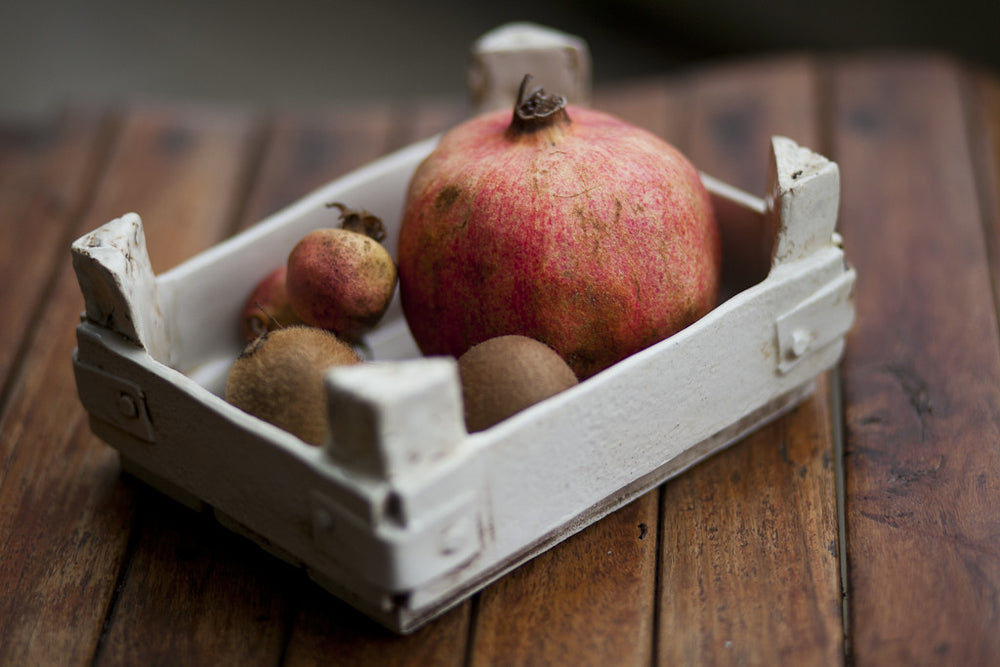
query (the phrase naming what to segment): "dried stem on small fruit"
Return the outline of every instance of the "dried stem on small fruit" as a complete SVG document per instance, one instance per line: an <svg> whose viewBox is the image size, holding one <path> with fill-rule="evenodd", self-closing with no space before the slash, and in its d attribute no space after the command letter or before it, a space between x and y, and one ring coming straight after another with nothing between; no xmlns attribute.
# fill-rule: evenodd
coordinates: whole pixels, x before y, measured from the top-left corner
<svg viewBox="0 0 1000 667"><path fill-rule="evenodd" d="M329 208L336 208L340 210L341 229L363 234L379 242L383 241L386 235L384 226L380 218L365 210L356 210L346 207L343 203L334 202L325 205Z"/></svg>

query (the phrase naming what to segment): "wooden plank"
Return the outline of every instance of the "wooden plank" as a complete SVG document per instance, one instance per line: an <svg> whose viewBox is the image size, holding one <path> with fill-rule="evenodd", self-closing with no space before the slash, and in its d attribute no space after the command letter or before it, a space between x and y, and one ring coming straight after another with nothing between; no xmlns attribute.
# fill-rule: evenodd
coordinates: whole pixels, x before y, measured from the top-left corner
<svg viewBox="0 0 1000 667"><path fill-rule="evenodd" d="M408 635L397 635L364 617L358 612L313 585L302 585L297 598L298 606L283 662L288 667L299 665L332 664L347 667L422 665L458 666L464 664L470 616L470 605L466 602Z"/></svg>
<svg viewBox="0 0 1000 667"><path fill-rule="evenodd" d="M471 117L474 113L468 100L463 97L453 96L422 98L403 103L396 111L396 130L392 138L392 149L400 148L410 143L434 136L449 129Z"/></svg>
<svg viewBox="0 0 1000 667"><path fill-rule="evenodd" d="M135 106L126 114L124 133L119 144L115 167L122 172L106 175L87 220L91 228L133 209L143 218L154 273L160 273L219 241L229 232L243 205L248 182L255 167L253 158L259 150L263 120L251 114L233 109L192 106Z"/></svg>
<svg viewBox="0 0 1000 667"><path fill-rule="evenodd" d="M0 662L7 664L79 664L93 659L127 550L137 499L134 486L123 481L114 451L91 436L76 391L70 362L82 301L66 250L36 325L49 335L34 337L24 356L21 375L13 387L0 426L0 443L6 475L0 489L0 577L4 594L0 603ZM79 235L131 209L144 214L155 266L166 267L215 240L230 223L231 201L220 201L219 192L232 191L242 177L242 154L250 144L252 124L247 119L228 113L147 111L127 115L116 137L110 158L86 215L74 221ZM18 222L20 234L27 234L39 221L29 217ZM136 643L153 642L157 634L142 632L130 639ZM155 606L163 601L147 598L143 604Z"/></svg>
<svg viewBox="0 0 1000 667"><path fill-rule="evenodd" d="M106 624L97 664L209 664L236 660L245 664L277 663L286 635L290 605L287 593L297 581L297 571L275 560L250 542L223 529L207 514L199 514L145 488L136 493L137 514L133 530L132 544L112 613Z"/></svg>
<svg viewBox="0 0 1000 667"><path fill-rule="evenodd" d="M151 507L142 513L128 575L124 580L114 614L108 625L102 658L112 663L140 661L152 655L187 663L204 661L220 656L256 662L277 662L287 639L289 621L298 606L293 594L303 576L276 559L267 556L250 542L230 535L225 529L176 506L161 506L151 499ZM392 118L388 112L377 109L370 113L334 112L311 115L282 115L267 125L266 142L242 169L254 171L249 184L233 183L210 196L210 205L217 205L217 200L238 197L236 228L252 224L329 180L383 153ZM159 642L136 643L133 638L146 634L150 628L158 628ZM151 592L166 603L148 605Z"/></svg>
<svg viewBox="0 0 1000 667"><path fill-rule="evenodd" d="M51 281L56 262L64 260L72 220L84 200L101 165L102 150L106 145L110 120L97 113L77 111L63 114L51 121L0 126L0 278L0 303L4 303L5 321L0 330L0 386L7 386L25 336L37 333L34 320Z"/></svg>
<svg viewBox="0 0 1000 667"><path fill-rule="evenodd" d="M687 130L686 149L699 168L730 184L763 198L767 182L767 163L771 137L777 135L789 137L800 144L822 152L819 122L822 102L818 97L820 84L813 61L806 58L782 58L749 61L699 70L691 73L693 89L691 124Z"/></svg>
<svg viewBox="0 0 1000 667"><path fill-rule="evenodd" d="M994 296L1000 313L1000 79L994 73L980 71L967 73L966 88L968 92L968 121L970 128L970 144L985 225L987 251L994 288Z"/></svg>
<svg viewBox="0 0 1000 667"><path fill-rule="evenodd" d="M849 612L851 653L856 664L995 664L1000 651L1000 515L997 511L1000 485L1000 340L969 143L985 141L980 126L967 127L957 69L949 60L929 59L850 59L834 72L834 153L843 173L842 223L847 251L858 271L857 324L849 337L844 365Z"/></svg>
<svg viewBox="0 0 1000 667"><path fill-rule="evenodd" d="M791 413L665 485L662 505L658 659L664 664L835 664L843 660L833 453L827 382L821 381L815 396ZM820 151L816 70L808 60L761 61L699 72L693 83L692 123L685 149L701 169L733 185L763 196L771 134L781 134Z"/></svg>
<svg viewBox="0 0 1000 667"><path fill-rule="evenodd" d="M273 661L286 647L290 657L349 652L347 644L379 654L387 663L414 653L432 653L441 657L464 655L467 607L452 616L459 625L458 631L417 633L402 643L390 637L370 641L363 630L367 622L357 613L309 583L278 560L263 556L252 544L227 535L222 528L199 521L182 508L167 505L142 512L129 571L119 595L115 614L107 626L104 659L113 663L138 661L151 655L192 663L223 655ZM333 109L314 113L282 114L268 124L264 146L244 203L238 203L237 228L250 225L330 180L387 152L407 136L396 113L387 108L367 107L362 110ZM139 645L132 640L153 628L160 628L161 641ZM145 603L152 590L169 603L153 606ZM342 636L328 630L331 623L339 628L352 627L359 630ZM420 130L434 122L418 112ZM315 603L303 609L298 596L304 595ZM444 118L437 109L431 118ZM295 626L289 639L289 623Z"/></svg>
<svg viewBox="0 0 1000 667"><path fill-rule="evenodd" d="M487 588L480 596L473 634L472 660L476 664L530 665L537 664L587 664L644 665L650 662L653 648L657 494L654 490L539 556Z"/></svg>
<svg viewBox="0 0 1000 667"><path fill-rule="evenodd" d="M73 414L75 398L56 395L50 406L41 399L50 389L38 381L39 351L52 345L52 281L59 272L56 262L68 262L67 242L80 207L85 205L111 135L112 122L104 114L75 111L62 114L57 121L29 127L4 126L0 133L0 247L0 301L10 309L8 321L0 332L0 362L4 388L0 412L0 570L0 664L29 664L31 657L45 654L64 660L74 639L64 627L52 633L45 622L47 613L68 623L72 617L65 613L72 595L61 595L50 601L43 597L40 583L51 578L65 577L61 563L72 562L73 552L67 544L37 539L50 529L45 520L31 520L31 512L25 512L21 496L30 495L37 507L67 502L64 493L45 498L45 481L58 485L56 477L74 474L75 458L71 455L49 460L34 450L45 449L49 439L73 437L65 422L48 423L52 414ZM50 527L59 533L73 533L75 517L63 512L64 521ZM121 524L121 517L110 515L103 518L112 530ZM72 615L82 611L76 625L87 625L85 610L75 608ZM38 406L22 399L25 391L38 399ZM99 627L101 610L95 608L93 622ZM25 450L30 461L29 476L24 471ZM38 642L50 643L50 647L37 647ZM58 361L68 369L67 357ZM36 412L33 420L25 412ZM91 530L84 522L79 528Z"/></svg>
<svg viewBox="0 0 1000 667"><path fill-rule="evenodd" d="M127 574L123 579L112 617L108 621L100 659L113 664L140 662L150 658L193 663L215 660L220 656L249 662L276 661L284 643L290 605L286 592L295 574L273 558L269 558L248 541L233 536L210 519L148 494L140 496L140 508ZM257 138L252 138L247 147L231 146L229 155L236 172L245 175L238 180L217 183L217 190L204 195L206 205L217 206L220 199L230 198L230 209L245 212L246 175L255 170ZM232 228L231 218L227 225L215 228L217 241ZM138 642L134 640L153 631L157 641Z"/></svg>
<svg viewBox="0 0 1000 667"><path fill-rule="evenodd" d="M466 653L470 606L465 603L407 636L396 636L312 584L301 581L284 657L285 664L311 664L332 660L343 665L461 664ZM440 131L461 119L463 114L459 106L439 103L417 105L395 110L387 115L383 112L342 113L323 118L290 117L279 123L275 144L305 147L299 137L308 136L329 146L350 146L350 151L331 153L324 167L309 176L317 184L407 144ZM275 171L282 172L281 164L286 161L297 161L296 150L283 152L284 157L277 159ZM351 202L350 205L364 208L364 202Z"/></svg>
<svg viewBox="0 0 1000 667"><path fill-rule="evenodd" d="M659 635L659 660L664 664L839 664L843 660L840 594L836 534L836 513L831 442L821 428L831 422L826 400L828 386L823 382L816 396L785 417L668 484L663 497L661 596Z"/></svg>
<svg viewBox="0 0 1000 667"><path fill-rule="evenodd" d="M372 105L359 108L334 108L308 113L279 113L269 127L266 149L240 220L240 227L248 226L283 208L331 180L380 157L393 148L392 140L398 116L389 105Z"/></svg>
<svg viewBox="0 0 1000 667"><path fill-rule="evenodd" d="M649 664L653 647L658 491L653 491L572 537L485 589L479 597L473 635L472 660L486 664L603 664L632 665ZM597 92L592 106L619 116L664 137L676 139L682 126L682 99L661 79Z"/></svg>

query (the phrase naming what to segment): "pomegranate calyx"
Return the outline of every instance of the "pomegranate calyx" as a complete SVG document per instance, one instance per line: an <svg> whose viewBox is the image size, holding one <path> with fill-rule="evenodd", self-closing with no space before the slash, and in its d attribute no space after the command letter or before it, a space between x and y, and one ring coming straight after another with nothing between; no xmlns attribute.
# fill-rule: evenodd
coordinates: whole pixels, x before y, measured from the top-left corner
<svg viewBox="0 0 1000 667"><path fill-rule="evenodd" d="M531 74L526 74L521 83L514 107L512 120L506 132L509 137L513 138L558 125L569 124L571 121L566 111L566 100L563 96L547 94L542 87L534 89L531 93L526 95L528 85L532 78Z"/></svg>
<svg viewBox="0 0 1000 667"><path fill-rule="evenodd" d="M380 218L365 210L355 210L347 207L340 202L326 203L327 208L337 208L340 212L341 229L366 235L378 242L382 242L386 236L384 226Z"/></svg>

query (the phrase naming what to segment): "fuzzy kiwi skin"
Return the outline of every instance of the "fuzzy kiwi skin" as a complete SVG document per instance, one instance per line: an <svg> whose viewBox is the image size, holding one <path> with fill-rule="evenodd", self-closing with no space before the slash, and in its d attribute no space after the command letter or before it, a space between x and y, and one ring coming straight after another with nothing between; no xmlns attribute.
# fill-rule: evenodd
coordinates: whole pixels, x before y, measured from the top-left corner
<svg viewBox="0 0 1000 667"><path fill-rule="evenodd" d="M245 411L288 431L309 444L322 445L327 433L327 409L324 382L325 373L331 366L361 363L360 359L353 349L330 332L315 327L293 326L265 333L247 345L234 364L227 379L225 399Z"/></svg>
<svg viewBox="0 0 1000 667"><path fill-rule="evenodd" d="M528 337L516 335L506 335L489 339L472 347L458 359L462 388L466 426L469 433L483 430L530 406L577 384L579 380L560 355L544 343Z"/></svg>

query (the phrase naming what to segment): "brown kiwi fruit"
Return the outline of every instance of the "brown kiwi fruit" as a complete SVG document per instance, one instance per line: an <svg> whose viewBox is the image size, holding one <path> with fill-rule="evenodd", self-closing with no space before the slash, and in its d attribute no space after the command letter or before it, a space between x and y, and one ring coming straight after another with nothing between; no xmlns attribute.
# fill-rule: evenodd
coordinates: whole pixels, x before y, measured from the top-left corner
<svg viewBox="0 0 1000 667"><path fill-rule="evenodd" d="M472 347L459 358L459 370L461 379L466 426L469 433L483 430L534 404L577 384L577 378L559 354L546 344L528 337L517 335L504 335L487 340Z"/></svg>
<svg viewBox="0 0 1000 667"><path fill-rule="evenodd" d="M326 397L323 378L331 366L361 363L361 359L350 346L328 331L309 326L292 326L265 333L247 345L234 364L227 379L225 399L243 410L290 432L310 444L321 445L328 431Z"/></svg>

